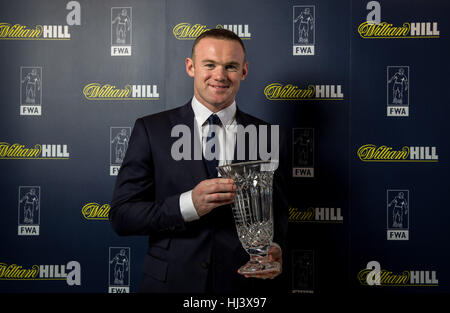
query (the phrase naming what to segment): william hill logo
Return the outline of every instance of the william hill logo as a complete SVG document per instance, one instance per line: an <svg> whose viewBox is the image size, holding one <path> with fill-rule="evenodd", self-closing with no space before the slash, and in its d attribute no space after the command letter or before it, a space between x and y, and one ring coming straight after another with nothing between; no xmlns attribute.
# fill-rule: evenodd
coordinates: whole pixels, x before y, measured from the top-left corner
<svg viewBox="0 0 450 313"><path fill-rule="evenodd" d="M420 270L405 270L400 273L396 273L382 269L380 263L376 261L371 261L367 264L366 268L360 271L357 276L360 284L367 286L412 286L410 287L419 286L438 286L439 281L438 280L436 271Z"/></svg>
<svg viewBox="0 0 450 313"><path fill-rule="evenodd" d="M269 100L343 100L344 96L341 85L309 85L303 88L296 85L290 84L273 83L265 86L264 93L265 97Z"/></svg>
<svg viewBox="0 0 450 313"><path fill-rule="evenodd" d="M38 25L31 27L24 25L18 24L0 23L0 40L69 40L71 36L69 32L69 25Z"/></svg>
<svg viewBox="0 0 450 313"><path fill-rule="evenodd" d="M48 280L63 280L70 286L81 285L81 264L77 261L71 261L66 264L58 265L34 265L30 268L25 268L21 265L13 264L0 263L0 280L28 281L31 280L41 281Z"/></svg>
<svg viewBox="0 0 450 313"><path fill-rule="evenodd" d="M289 210L289 222L305 222L328 223L343 223L343 217L341 212L341 208L318 207L314 208L315 207L310 207L306 209L302 209L291 207Z"/></svg>
<svg viewBox="0 0 450 313"><path fill-rule="evenodd" d="M405 22L399 26L395 26L387 22L382 22L382 9L379 1L369 1L366 7L369 11L365 22L361 23L358 28L358 32L361 37L366 39L369 38L391 39L406 38L439 38L440 33L439 31L437 22Z"/></svg>
<svg viewBox="0 0 450 313"><path fill-rule="evenodd" d="M11 144L4 142L0 142L0 159L69 159L70 155L68 151L68 146L59 144L37 144L33 147L27 148L23 145L17 143Z"/></svg>
<svg viewBox="0 0 450 313"><path fill-rule="evenodd" d="M206 25L198 24L194 24L183 22L174 26L172 32L176 39L181 40L194 40L205 31L209 30ZM238 35L242 39L251 39L251 34L249 30L249 25L245 24L220 24L215 27L218 29L226 29L233 32Z"/></svg>
<svg viewBox="0 0 450 313"><path fill-rule="evenodd" d="M366 162L438 162L438 156L436 152L436 147L422 146L403 146L400 150L396 150L391 147L382 145L378 147L372 144L367 144L362 146L358 149L357 154L360 160Z"/></svg>
<svg viewBox="0 0 450 313"><path fill-rule="evenodd" d="M70 40L71 36L69 29L69 25L81 25L81 7L78 1L69 1L65 7L68 11L66 18L66 25L41 25L29 26L18 24L12 24L4 22L0 22L0 40Z"/></svg>
<svg viewBox="0 0 450 313"><path fill-rule="evenodd" d="M93 202L95 203L89 203L83 206L82 210L81 211L84 218L88 220L108 220L110 208L110 204L103 204L103 205Z"/></svg>
<svg viewBox="0 0 450 313"><path fill-rule="evenodd" d="M370 22L364 22L359 25L358 30L359 35L363 38L378 38L382 39L393 38L439 38L440 33L438 29L438 22L406 22L399 26L395 26L392 24L386 22L382 22L378 24Z"/></svg>
<svg viewBox="0 0 450 313"><path fill-rule="evenodd" d="M83 93L86 99L91 100L158 100L159 98L158 85L125 85L124 88L119 88L114 85L109 84L91 83L83 87Z"/></svg>

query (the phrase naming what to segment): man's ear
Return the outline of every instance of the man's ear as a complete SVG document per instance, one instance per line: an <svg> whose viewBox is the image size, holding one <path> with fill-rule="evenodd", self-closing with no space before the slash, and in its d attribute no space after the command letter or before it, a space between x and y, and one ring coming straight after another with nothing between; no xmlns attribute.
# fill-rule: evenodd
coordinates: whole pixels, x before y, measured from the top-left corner
<svg viewBox="0 0 450 313"><path fill-rule="evenodd" d="M241 80L244 80L246 77L248 73L248 63L247 60L244 64L242 71L242 75Z"/></svg>
<svg viewBox="0 0 450 313"><path fill-rule="evenodd" d="M195 71L194 67L194 63L192 59L190 58L186 58L185 62L186 70L187 74L191 77L193 78L194 76Z"/></svg>

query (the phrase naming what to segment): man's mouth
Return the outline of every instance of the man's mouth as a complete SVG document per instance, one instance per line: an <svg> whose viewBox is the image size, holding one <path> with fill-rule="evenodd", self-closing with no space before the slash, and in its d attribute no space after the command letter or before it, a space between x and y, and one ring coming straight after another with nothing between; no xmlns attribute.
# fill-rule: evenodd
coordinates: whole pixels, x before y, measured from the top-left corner
<svg viewBox="0 0 450 313"><path fill-rule="evenodd" d="M224 90L230 87L227 85L208 85L211 87L218 90Z"/></svg>

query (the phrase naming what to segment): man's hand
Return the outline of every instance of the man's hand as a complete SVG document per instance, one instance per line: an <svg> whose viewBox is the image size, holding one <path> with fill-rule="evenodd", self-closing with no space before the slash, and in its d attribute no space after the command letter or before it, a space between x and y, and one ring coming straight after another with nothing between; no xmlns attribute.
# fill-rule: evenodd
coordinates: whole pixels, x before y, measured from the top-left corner
<svg viewBox="0 0 450 313"><path fill-rule="evenodd" d="M235 192L237 188L232 179L220 178L215 178L213 179L208 179L201 182L192 190L192 199L193 203L198 215L202 216L208 213L213 209L220 206L232 203L234 200Z"/></svg>
<svg viewBox="0 0 450 313"><path fill-rule="evenodd" d="M279 246L277 245L271 245L268 251L268 257L270 261L274 261L280 263L280 269L279 271L275 270L270 272L255 272L251 274L245 274L244 276L247 278L253 278L268 279L266 278L272 279L281 274L282 270L282 252Z"/></svg>

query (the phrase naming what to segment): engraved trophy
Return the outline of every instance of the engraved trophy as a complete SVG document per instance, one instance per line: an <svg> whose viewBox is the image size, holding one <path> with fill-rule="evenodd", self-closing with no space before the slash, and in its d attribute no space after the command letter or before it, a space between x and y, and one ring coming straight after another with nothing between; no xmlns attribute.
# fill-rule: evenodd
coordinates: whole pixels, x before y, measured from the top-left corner
<svg viewBox="0 0 450 313"><path fill-rule="evenodd" d="M273 176L278 164L276 161L253 161L225 165L217 167L218 171L222 177L233 179L237 188L233 207L232 209L238 236L244 248L250 256L250 260L239 269L239 273L243 275L258 272L267 272L278 271L282 268L279 263L270 261L268 257L268 251L273 239L273 208L272 204Z"/></svg>

